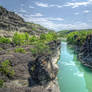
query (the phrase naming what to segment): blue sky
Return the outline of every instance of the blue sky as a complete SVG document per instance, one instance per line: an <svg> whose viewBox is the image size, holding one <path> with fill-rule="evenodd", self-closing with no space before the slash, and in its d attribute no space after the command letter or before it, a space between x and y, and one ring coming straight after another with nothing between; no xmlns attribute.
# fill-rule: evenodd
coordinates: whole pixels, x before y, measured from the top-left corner
<svg viewBox="0 0 92 92"><path fill-rule="evenodd" d="M53 29L57 31L61 30L72 29L88 29L92 28L92 0L0 0L0 5L1 5L11 11L15 11L17 13L25 19L25 21L33 22L39 24L40 24L50 29Z"/></svg>

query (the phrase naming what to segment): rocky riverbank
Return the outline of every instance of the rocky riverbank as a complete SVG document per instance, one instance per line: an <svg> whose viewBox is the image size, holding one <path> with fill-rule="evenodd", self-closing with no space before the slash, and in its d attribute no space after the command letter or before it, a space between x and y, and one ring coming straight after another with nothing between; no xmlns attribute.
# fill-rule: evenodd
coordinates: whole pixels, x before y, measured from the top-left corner
<svg viewBox="0 0 92 92"><path fill-rule="evenodd" d="M25 22L23 18L13 12L9 11L4 8L0 6L0 88L0 92L59 92L59 89L56 76L57 76L58 68L57 64L56 63L59 57L60 53L60 47L61 41L57 39L57 33L53 31L43 27L40 25L32 23L26 22Z"/></svg>
<svg viewBox="0 0 92 92"><path fill-rule="evenodd" d="M85 41L83 45L80 49L79 56L79 58L83 64L84 65L90 68L92 68L92 35L91 34L87 36Z"/></svg>
<svg viewBox="0 0 92 92"><path fill-rule="evenodd" d="M27 92L25 91L30 92L30 91L33 92L59 92L59 89L56 77L58 71L58 67L56 63L59 57L60 53L60 41L53 41L47 44L50 46L51 54L46 53L42 56L36 56L34 57L30 51L29 53L29 48L33 46L29 45L31 46L26 46L24 47L26 50L27 51L26 54L20 53L14 53L13 50L15 48L10 49L10 48L5 50L0 53L0 62L2 62L6 60L9 60L10 61L12 65L14 70L15 70L15 75L12 79L4 75L0 74L0 78L4 80L5 81L7 81L4 84L3 88L0 89L0 92Z"/></svg>
<svg viewBox="0 0 92 92"><path fill-rule="evenodd" d="M77 41L77 45L73 45L74 50L75 48L75 53L79 54L78 55L78 58L84 66L91 68L92 68L92 34L91 34L87 36L85 41L84 42L82 46L78 45L80 44L80 40Z"/></svg>

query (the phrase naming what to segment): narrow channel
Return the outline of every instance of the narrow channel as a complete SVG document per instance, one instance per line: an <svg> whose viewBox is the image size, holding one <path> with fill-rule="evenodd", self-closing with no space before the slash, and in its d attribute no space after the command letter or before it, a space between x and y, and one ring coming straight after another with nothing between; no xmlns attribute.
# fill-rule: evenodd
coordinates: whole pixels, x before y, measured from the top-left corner
<svg viewBox="0 0 92 92"><path fill-rule="evenodd" d="M60 60L58 61L59 71L57 77L58 77L58 81L60 88L61 92L92 92L92 70L91 70L88 68L83 66L77 58L77 56L74 52L74 50L70 48L67 44L67 42L62 42L61 45L61 51Z"/></svg>

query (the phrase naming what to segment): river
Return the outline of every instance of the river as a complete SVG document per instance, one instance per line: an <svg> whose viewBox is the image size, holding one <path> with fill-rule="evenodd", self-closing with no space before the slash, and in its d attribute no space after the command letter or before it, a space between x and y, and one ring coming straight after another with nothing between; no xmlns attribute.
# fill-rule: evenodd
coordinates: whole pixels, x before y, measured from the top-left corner
<svg viewBox="0 0 92 92"><path fill-rule="evenodd" d="M61 92L92 92L92 70L91 70L88 68L83 66L77 58L77 56L74 52L74 50L69 47L66 42L62 42L61 45L61 51L60 60L58 61L59 71L57 77L58 77L58 81Z"/></svg>

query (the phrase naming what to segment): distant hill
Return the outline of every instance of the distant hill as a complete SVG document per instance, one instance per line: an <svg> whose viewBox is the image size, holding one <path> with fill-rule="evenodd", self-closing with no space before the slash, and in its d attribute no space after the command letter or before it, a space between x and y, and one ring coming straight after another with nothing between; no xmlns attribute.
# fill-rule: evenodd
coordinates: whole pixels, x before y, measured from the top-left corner
<svg viewBox="0 0 92 92"><path fill-rule="evenodd" d="M81 30L63 30L58 32L58 34L60 37L64 37L68 34L72 32L81 31L92 31L92 29L83 29Z"/></svg>
<svg viewBox="0 0 92 92"><path fill-rule="evenodd" d="M22 18L18 15L13 12L9 11L1 6L0 7L0 30L8 31L9 32L10 31L15 32L13 31L27 32L34 35L35 34L36 35L40 35L42 33L46 33L50 31L53 31L51 30L47 30L49 29L45 28L42 26L38 24L31 23L27 22L25 22L23 18Z"/></svg>

